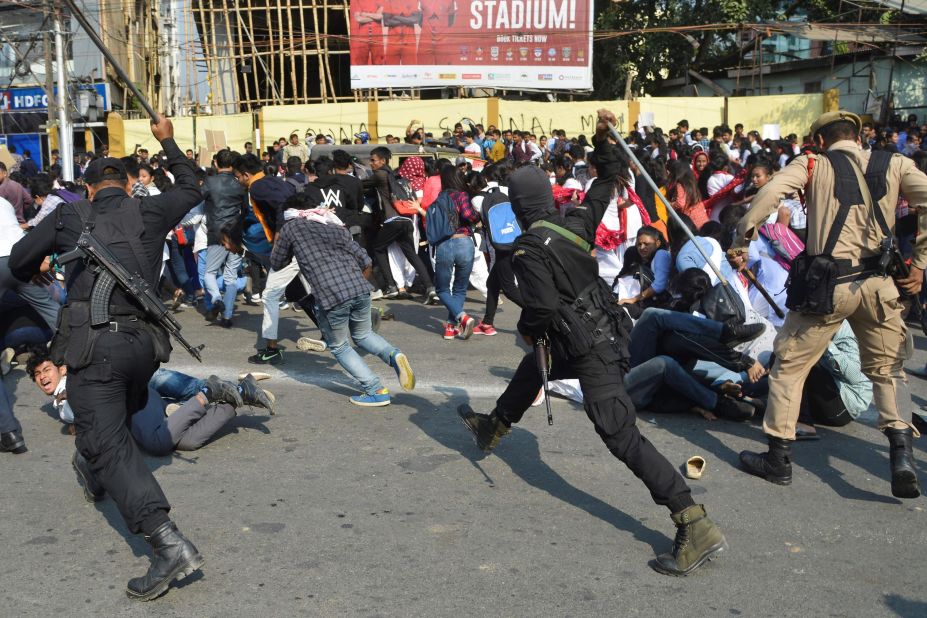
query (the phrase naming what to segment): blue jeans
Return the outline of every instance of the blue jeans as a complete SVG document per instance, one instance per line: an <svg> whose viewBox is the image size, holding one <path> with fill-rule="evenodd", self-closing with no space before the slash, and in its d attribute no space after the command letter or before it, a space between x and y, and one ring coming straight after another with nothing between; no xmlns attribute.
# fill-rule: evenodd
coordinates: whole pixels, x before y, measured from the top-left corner
<svg viewBox="0 0 927 618"><path fill-rule="evenodd" d="M383 362L389 364L392 354L399 350L371 330L371 299L368 293L349 300L328 310L323 309L317 305L315 309L319 327L327 345L341 366L360 383L365 393L371 395L382 388L380 380L373 372L352 346L349 337L359 347L365 351L380 358Z"/></svg>
<svg viewBox="0 0 927 618"><path fill-rule="evenodd" d="M17 348L27 345L43 344L48 342L52 339L53 335L52 331L42 326L23 326L10 331L5 334L0 334L0 349L7 348Z"/></svg>
<svg viewBox="0 0 927 618"><path fill-rule="evenodd" d="M183 250L174 237L167 241L170 257L167 266L177 287L181 289L188 296L192 295L195 290L195 282L192 282L188 272Z"/></svg>
<svg viewBox="0 0 927 618"><path fill-rule="evenodd" d="M241 256L230 252L220 245L212 245L207 248L205 255L205 262L204 285L209 308L221 297L224 305L223 317L228 319L232 318L237 291L238 271L242 261ZM224 284L224 293L220 292L217 275L221 271Z"/></svg>
<svg viewBox="0 0 927 618"><path fill-rule="evenodd" d="M5 387L2 378L0 378L0 433L5 433L13 431L21 431L21 427L18 421L15 417L12 410L12 404L9 398Z"/></svg>
<svg viewBox="0 0 927 618"><path fill-rule="evenodd" d="M174 443L167 424L168 417L165 416L165 404L160 393L153 386L154 378L149 385L147 404L131 416L130 430L137 443L148 453L157 456L165 456L174 451Z"/></svg>
<svg viewBox="0 0 927 618"><path fill-rule="evenodd" d="M448 321L455 324L464 314L463 308L474 260L474 245L472 240L467 237L449 239L438 245L435 251L435 289L439 298L448 310ZM452 274L453 276L453 290L450 289Z"/></svg>
<svg viewBox="0 0 927 618"><path fill-rule="evenodd" d="M659 347L660 340L664 332L671 331L682 332L701 335L719 340L723 332L723 323L699 317L686 313L656 308L646 308L631 331L629 346L630 358L630 367L635 367L655 357Z"/></svg>
<svg viewBox="0 0 927 618"><path fill-rule="evenodd" d="M205 278L207 250L204 249L197 252L197 268L200 287L205 291L206 289ZM208 311L212 309L212 302L208 293L204 293L203 300L205 310Z"/></svg>
<svg viewBox="0 0 927 618"><path fill-rule="evenodd" d="M204 381L173 370L158 368L152 376L149 382L149 387L158 393L162 398L180 401L185 401L194 397L200 392L205 385Z"/></svg>
<svg viewBox="0 0 927 618"><path fill-rule="evenodd" d="M704 386L671 357L661 355L650 359L634 367L625 375L624 385L636 408L647 408L656 395L667 388L707 410L713 410L717 404L717 394Z"/></svg>

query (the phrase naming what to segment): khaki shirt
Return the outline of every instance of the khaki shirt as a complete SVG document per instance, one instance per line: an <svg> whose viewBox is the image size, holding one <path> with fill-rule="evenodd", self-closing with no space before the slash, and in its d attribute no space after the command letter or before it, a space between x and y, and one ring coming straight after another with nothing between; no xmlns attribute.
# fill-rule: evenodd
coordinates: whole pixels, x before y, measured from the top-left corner
<svg viewBox="0 0 927 618"><path fill-rule="evenodd" d="M305 144L299 143L295 145L288 143L284 148L284 155L283 164L286 165L288 158L294 156L299 157L301 162L304 163L309 159L310 155L308 147Z"/></svg>
<svg viewBox="0 0 927 618"><path fill-rule="evenodd" d="M835 176L833 168L825 157L814 155L800 155L774 176L754 197L749 211L738 225L734 245L744 246L757 237L758 229L777 208L781 197L800 190L805 190L807 214L807 233L806 250L809 255L821 254L840 205L834 194ZM913 208L917 207L919 223L913 265L921 269L927 268L927 175L917 169L911 159L898 154L891 159L887 173L887 194L878 202L888 226L893 229L895 225L895 213L899 193L905 196ZM833 253L834 258L852 260L855 265L860 258L877 255L883 234L869 206L863 204L852 206ZM867 168L871 152L860 148L856 142L845 140L834 143L829 149L849 152L863 171ZM808 159L815 159L810 183L808 183ZM857 175L861 185L866 186L861 172Z"/></svg>

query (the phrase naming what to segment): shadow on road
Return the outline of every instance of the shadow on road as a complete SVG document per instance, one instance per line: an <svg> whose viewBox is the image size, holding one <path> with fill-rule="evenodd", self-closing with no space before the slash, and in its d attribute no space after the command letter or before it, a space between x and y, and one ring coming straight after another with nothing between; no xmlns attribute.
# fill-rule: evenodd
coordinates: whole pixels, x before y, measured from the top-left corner
<svg viewBox="0 0 927 618"><path fill-rule="evenodd" d="M818 441L796 442L792 446L792 461L798 470L810 472L830 487L837 495L850 500L895 504L901 503L890 495L888 453L887 444L874 444L841 431L818 426L817 430L822 439ZM756 440L755 444L747 448L759 452L766 452L765 435L745 423L734 423L720 420L709 423L694 417L666 414L653 414L660 427L700 448L735 468L740 469L739 453L727 446L724 440L713 434L723 434ZM832 466L832 458L845 461L861 468L873 477L885 479L885 494L868 491L852 485L843 474Z"/></svg>
<svg viewBox="0 0 927 618"><path fill-rule="evenodd" d="M927 615L927 603L924 602L906 598L896 594L887 594L883 596L883 603L892 611L899 616L906 617L924 616Z"/></svg>
<svg viewBox="0 0 927 618"><path fill-rule="evenodd" d="M671 540L663 534L645 526L639 521L600 499L572 485L545 462L541 457L537 438L529 431L514 426L512 432L490 456L497 456L508 465L513 472L528 484L621 530L631 532L636 539L656 548L665 549ZM469 398L464 390L453 388L438 388L448 398L444 404L439 405L416 396L405 395L402 402L416 410L408 419L430 437L450 450L457 451L485 475L479 463L485 456L475 445L471 435L456 416L456 407L468 402ZM589 438L598 441L590 427Z"/></svg>

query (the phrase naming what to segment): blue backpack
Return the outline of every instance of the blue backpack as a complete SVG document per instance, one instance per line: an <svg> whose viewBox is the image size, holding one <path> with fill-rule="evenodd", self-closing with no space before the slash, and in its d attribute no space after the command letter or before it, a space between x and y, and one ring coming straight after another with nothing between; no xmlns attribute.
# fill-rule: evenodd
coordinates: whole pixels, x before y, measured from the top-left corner
<svg viewBox="0 0 927 618"><path fill-rule="evenodd" d="M485 196L481 207L485 233L488 235L488 239L494 248L498 250L511 250L515 239L521 235L522 231L515 215L508 197L497 187L493 187Z"/></svg>
<svg viewBox="0 0 927 618"><path fill-rule="evenodd" d="M430 245L435 246L452 237L459 226L459 216L456 206L451 199L448 191L441 191L436 199L429 207L427 211L425 230L427 240Z"/></svg>

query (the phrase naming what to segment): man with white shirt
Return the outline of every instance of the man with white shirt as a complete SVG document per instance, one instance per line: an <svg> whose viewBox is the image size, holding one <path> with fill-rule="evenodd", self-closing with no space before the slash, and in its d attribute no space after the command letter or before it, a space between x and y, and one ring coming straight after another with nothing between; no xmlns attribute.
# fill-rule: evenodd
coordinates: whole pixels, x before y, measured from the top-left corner
<svg viewBox="0 0 927 618"><path fill-rule="evenodd" d="M10 288L30 304L41 316L53 331L56 330L57 320L60 306L45 289L31 282L27 283L21 282L12 275L8 262L13 245L26 236L20 225L12 205L7 199L0 198L0 297ZM48 262L42 267L47 271Z"/></svg>
<svg viewBox="0 0 927 618"><path fill-rule="evenodd" d="M473 133L468 131L465 135L465 142L464 153L469 154L478 158L482 158L482 147L475 141L475 137Z"/></svg>

